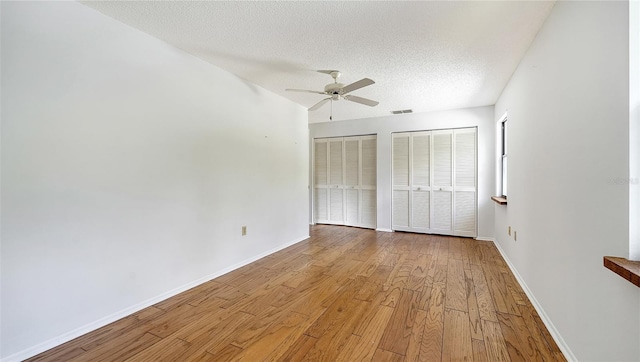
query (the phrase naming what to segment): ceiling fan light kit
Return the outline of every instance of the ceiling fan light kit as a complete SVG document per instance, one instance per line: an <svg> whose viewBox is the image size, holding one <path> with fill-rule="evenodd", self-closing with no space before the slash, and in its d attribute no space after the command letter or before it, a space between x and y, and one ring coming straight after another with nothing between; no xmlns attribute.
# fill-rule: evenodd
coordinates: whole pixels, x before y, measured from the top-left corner
<svg viewBox="0 0 640 362"><path fill-rule="evenodd" d="M353 91L376 83L367 77L360 80L345 86L345 85L337 81L341 74L341 72L337 70L318 70L317 72L330 75L333 79L335 81L324 86L324 91L319 91L299 89L286 89L286 91L312 93L316 94L327 95L328 97L319 101L308 109L310 111L316 110L325 104L329 101L338 101L341 97L345 100L373 107L379 104L379 102L365 98L347 94Z"/></svg>

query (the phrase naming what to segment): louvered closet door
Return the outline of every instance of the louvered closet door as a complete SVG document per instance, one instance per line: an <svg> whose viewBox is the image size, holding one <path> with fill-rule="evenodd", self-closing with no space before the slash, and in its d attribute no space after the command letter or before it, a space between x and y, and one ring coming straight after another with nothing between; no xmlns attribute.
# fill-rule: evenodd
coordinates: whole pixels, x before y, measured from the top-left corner
<svg viewBox="0 0 640 362"><path fill-rule="evenodd" d="M476 173L476 133L475 129L463 129L454 131L455 156L454 189L454 235L476 237L476 222L477 218L476 213Z"/></svg>
<svg viewBox="0 0 640 362"><path fill-rule="evenodd" d="M392 228L395 230L404 230L409 231L410 225L410 145L410 133L399 133L392 135L392 193Z"/></svg>
<svg viewBox="0 0 640 362"><path fill-rule="evenodd" d="M359 191L360 179L360 142L359 138L344 138L345 164L344 172L345 174L345 205L345 224L352 226L359 226L359 213L360 195Z"/></svg>
<svg viewBox="0 0 640 362"><path fill-rule="evenodd" d="M476 128L430 131L394 134L392 138L393 166L392 226L394 230L466 236L476 237L477 201L476 158Z"/></svg>
<svg viewBox="0 0 640 362"><path fill-rule="evenodd" d="M328 143L326 139L324 140L315 140L314 144L314 217L316 222L323 223L328 222L328 158Z"/></svg>
<svg viewBox="0 0 640 362"><path fill-rule="evenodd" d="M377 211L376 194L377 173L376 168L376 152L377 136L359 136L339 138L314 139L314 219L316 223L338 224L370 228L376 228L376 215Z"/></svg>
<svg viewBox="0 0 640 362"><path fill-rule="evenodd" d="M435 233L452 234L453 230L453 130L432 131L433 154L432 196L431 211L431 231Z"/></svg>
<svg viewBox="0 0 640 362"><path fill-rule="evenodd" d="M333 223L344 224L344 203L343 158L343 142L342 138L338 138L334 139L329 139L329 217L329 222Z"/></svg>
<svg viewBox="0 0 640 362"><path fill-rule="evenodd" d="M376 228L377 224L377 200L376 194L377 176L377 136L362 136L360 142L361 148L361 166L360 205L360 226L368 228Z"/></svg>
<svg viewBox="0 0 640 362"><path fill-rule="evenodd" d="M411 227L413 231L425 232L429 231L431 222L430 223L431 182L430 178L431 160L431 132L416 132L411 134L411 155L410 153L411 166Z"/></svg>

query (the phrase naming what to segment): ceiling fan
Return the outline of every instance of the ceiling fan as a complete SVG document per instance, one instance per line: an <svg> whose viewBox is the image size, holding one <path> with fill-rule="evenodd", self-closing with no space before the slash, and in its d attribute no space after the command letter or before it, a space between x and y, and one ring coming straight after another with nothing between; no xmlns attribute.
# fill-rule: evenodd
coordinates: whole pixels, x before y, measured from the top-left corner
<svg viewBox="0 0 640 362"><path fill-rule="evenodd" d="M296 89L285 89L286 91L311 93L325 95L329 96L309 108L308 111L313 111L319 108L329 101L337 101L341 97L346 100L362 104L373 107L379 104L379 102L348 94L353 91L375 83L374 81L368 78L364 78L348 85L336 82L342 73L337 70L318 70L317 72L330 75L334 79L334 83L330 83L325 86L323 91L319 91Z"/></svg>

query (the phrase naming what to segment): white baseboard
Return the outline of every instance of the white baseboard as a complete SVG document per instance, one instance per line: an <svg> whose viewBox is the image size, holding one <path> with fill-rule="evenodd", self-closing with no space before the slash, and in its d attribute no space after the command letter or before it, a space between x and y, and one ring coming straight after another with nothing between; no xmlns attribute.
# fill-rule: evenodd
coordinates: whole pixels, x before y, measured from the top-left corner
<svg viewBox="0 0 640 362"><path fill-rule="evenodd" d="M475 238L476 240L485 241L490 241L495 243L495 239L490 237L483 237L479 236Z"/></svg>
<svg viewBox="0 0 640 362"><path fill-rule="evenodd" d="M379 228L375 229L376 231L387 232L393 232L393 230L391 229L382 228Z"/></svg>
<svg viewBox="0 0 640 362"><path fill-rule="evenodd" d="M22 361L97 329L144 309L199 285L223 275L278 251L309 238L308 235L287 243L282 244L274 248L228 267L171 290L115 313L80 327L44 342L8 356L0 359L1 362L7 362Z"/></svg>
<svg viewBox="0 0 640 362"><path fill-rule="evenodd" d="M569 362L578 361L578 360L573 353L551 321L546 313L531 291L528 287L523 279L512 264L504 251L497 242L493 241L495 245L511 271L536 310L551 335L565 357Z"/></svg>

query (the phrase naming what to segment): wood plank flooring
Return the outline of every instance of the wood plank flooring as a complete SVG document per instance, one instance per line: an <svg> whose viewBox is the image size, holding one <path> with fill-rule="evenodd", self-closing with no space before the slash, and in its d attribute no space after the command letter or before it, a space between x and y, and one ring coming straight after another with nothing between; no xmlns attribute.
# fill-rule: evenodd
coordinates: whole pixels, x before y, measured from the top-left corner
<svg viewBox="0 0 640 362"><path fill-rule="evenodd" d="M566 361L533 307L509 270L493 243L463 238L405 233L387 233L348 227L318 225L311 227L311 237L306 240L34 357L29 361L300 361L304 360L325 361Z"/></svg>

